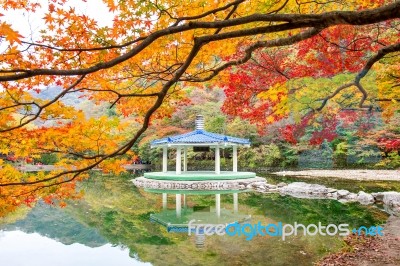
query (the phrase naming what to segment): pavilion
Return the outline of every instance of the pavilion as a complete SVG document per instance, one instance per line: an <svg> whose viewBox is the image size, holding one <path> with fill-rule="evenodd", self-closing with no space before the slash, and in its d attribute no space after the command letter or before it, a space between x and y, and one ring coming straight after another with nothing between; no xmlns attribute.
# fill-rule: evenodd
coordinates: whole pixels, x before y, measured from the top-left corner
<svg viewBox="0 0 400 266"><path fill-rule="evenodd" d="M151 142L151 148L157 147L161 147L163 151L162 168L162 172L153 172L145 173L144 177L149 179L164 180L190 181L211 180L223 180L242 179L255 178L256 174L252 172L238 172L238 159L237 155L238 147L250 147L250 141L247 139L240 138L209 132L204 130L204 116L198 115L195 122L195 130L187 133L163 138ZM187 161L188 163L187 153L190 148L196 151L207 151L213 148L215 155L215 167L214 171L187 171ZM232 171L221 171L220 162L220 149L232 148ZM176 149L176 164L175 171L168 171L168 148L172 149Z"/></svg>

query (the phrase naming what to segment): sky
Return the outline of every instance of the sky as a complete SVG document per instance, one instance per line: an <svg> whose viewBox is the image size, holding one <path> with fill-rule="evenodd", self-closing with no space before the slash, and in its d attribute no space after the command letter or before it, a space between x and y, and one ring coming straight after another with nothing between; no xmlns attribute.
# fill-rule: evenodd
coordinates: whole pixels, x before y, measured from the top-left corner
<svg viewBox="0 0 400 266"><path fill-rule="evenodd" d="M24 40L36 42L39 37L39 31L46 28L43 20L44 16L48 9L48 0L30 0L30 2L40 2L41 8L37 9L35 13L29 12L22 10L0 10L0 14L4 15L0 17L0 23L5 22L11 25L12 29L18 31L18 33L24 37ZM99 26L107 26L112 27L114 15L101 0L68 0L64 8L68 9L73 7L82 14L84 14L96 20ZM0 53L2 53L9 47L7 42L2 43L0 40ZM4 90L0 84L0 86L0 92Z"/></svg>
<svg viewBox="0 0 400 266"><path fill-rule="evenodd" d="M31 32L33 33L33 38L35 33L44 28L44 24L42 20L46 11L48 10L48 0L37 0L34 2L39 2L43 8L38 9L35 13L29 13L25 11L19 10L6 10L8 11L0 10L0 11L4 16L0 18L1 20L11 24L13 29L18 31L22 36L26 37L30 36ZM102 1L98 0L87 0L86 2L82 0L69 0L64 7L67 9L70 7L74 7L76 11L80 11L81 14L84 14L96 20L99 26L112 26L113 14L109 12L108 8Z"/></svg>

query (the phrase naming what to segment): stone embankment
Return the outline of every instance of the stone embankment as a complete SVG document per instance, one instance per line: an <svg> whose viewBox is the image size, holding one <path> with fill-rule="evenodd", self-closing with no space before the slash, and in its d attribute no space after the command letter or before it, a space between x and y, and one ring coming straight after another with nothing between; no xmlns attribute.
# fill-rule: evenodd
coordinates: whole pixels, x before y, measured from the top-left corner
<svg viewBox="0 0 400 266"><path fill-rule="evenodd" d="M295 182L288 184L282 182L276 185L267 183L266 179L258 177L249 179L235 180L185 181L173 181L153 180L141 177L132 180L135 185L139 187L155 189L172 189L195 190L254 190L261 193L279 193L282 195L286 195L299 198L320 199L328 199L337 200L341 202L358 202L364 205L379 203L384 205L384 207L388 213L400 216L400 193L392 191L387 192L367 193L363 191L356 193L351 192L347 190L331 188L317 184L311 184L303 182Z"/></svg>
<svg viewBox="0 0 400 266"><path fill-rule="evenodd" d="M347 190L340 190L317 184L311 184L303 182L296 182L288 184L282 183L275 185L269 184L266 181L262 182L254 182L247 185L246 188L250 189L263 193L279 193L282 195L287 195L299 198L322 199L328 199L337 200L341 202L359 202L360 204L367 205L377 203L383 204L386 211L391 214L398 216L400 215L400 193L394 191L384 192L368 193L361 191L357 193L353 193Z"/></svg>

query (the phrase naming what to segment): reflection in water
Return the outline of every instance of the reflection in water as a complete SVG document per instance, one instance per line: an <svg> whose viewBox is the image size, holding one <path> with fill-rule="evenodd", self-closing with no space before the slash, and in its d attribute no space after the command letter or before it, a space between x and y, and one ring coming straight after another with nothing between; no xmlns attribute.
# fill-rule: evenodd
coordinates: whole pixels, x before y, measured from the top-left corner
<svg viewBox="0 0 400 266"><path fill-rule="evenodd" d="M195 244L197 248L204 248L205 244L205 236L204 232L200 232L196 234L196 237Z"/></svg>
<svg viewBox="0 0 400 266"><path fill-rule="evenodd" d="M69 256L78 259L82 257L82 261L63 265L105 265L89 260L98 257L110 265L125 265L120 261L130 260L133 265L140 261L158 265L265 265L265 261L272 265L310 265L321 257L342 247L344 242L338 237L301 236L291 237L285 242L276 237L255 237L249 242L242 236L208 236L204 239L183 233L168 232L167 227L159 222L151 222L150 217L168 218L169 222L182 223L193 217L202 221L217 222L222 220L233 221L242 219L251 215L252 223L260 221L264 224L281 222L292 224L296 221L303 224L318 223L348 223L352 226L369 226L382 223L388 217L385 213L371 206L361 206L356 203L342 204L338 201L301 199L283 197L278 194L262 194L249 191L235 195L236 191L230 191L225 194L221 190L214 194L188 194L183 191L165 191L158 193L135 188L130 180L131 177L98 176L80 185L85 192L85 196L82 200L69 202L66 208L61 209L45 205L39 204L34 208L8 217L7 221L0 219L0 228L7 237L2 238L0 265L17 265L11 257L16 256L21 260L26 260L19 265L32 265L31 261L44 262L37 265L47 265L46 257L57 256L56 246L63 246L62 251L69 254L64 248L86 250L79 254ZM17 235L11 233L18 230L27 233L31 236L39 234L49 240L43 249L46 255L17 256L13 254L27 254L40 244L31 243L23 250L12 243L21 243L21 248L25 240L18 240ZM176 194L181 194L180 205L181 214L177 216ZM114 251L94 253L104 247L113 249ZM202 245L201 252L195 245ZM62 265L58 262L50 265ZM221 213L218 218L218 207ZM9 249L2 248L9 245ZM88 261L82 262L85 257Z"/></svg>
<svg viewBox="0 0 400 266"><path fill-rule="evenodd" d="M130 265L152 265L149 263L142 263L134 259L129 257L129 250L123 249L107 244L99 247L93 248L80 244L65 245L50 238L42 236L37 233L30 234L20 231L2 232L0 239L0 256L2 265L8 265L51 266L90 265L103 266L116 265L121 266Z"/></svg>
<svg viewBox="0 0 400 266"><path fill-rule="evenodd" d="M229 224L236 222L241 223L250 221L252 215L241 214L239 213L238 194L245 191L226 190L210 191L184 190L167 190L147 189L144 191L157 194L162 194L162 212L150 214L150 220L165 226L168 232L176 232L188 234L190 229L195 236L195 245L199 248L204 248L206 237L203 230L204 224L212 225ZM194 195L199 196L215 196L215 204L209 203L205 205L200 205L194 202L188 204L188 200ZM225 197L231 197L233 200L233 206L229 209L221 208L221 193ZM172 209L168 209L168 196L173 198L175 207ZM188 226L191 221L191 227Z"/></svg>
<svg viewBox="0 0 400 266"><path fill-rule="evenodd" d="M49 238L54 239L65 245L70 245L76 243L82 244L88 247L99 247L108 243L106 239L100 235L96 229L81 223L62 209L56 208L43 203L39 203L34 208L30 210L25 219L21 219L11 224L5 225L3 226L3 230L11 231L20 230L26 233L38 233Z"/></svg>

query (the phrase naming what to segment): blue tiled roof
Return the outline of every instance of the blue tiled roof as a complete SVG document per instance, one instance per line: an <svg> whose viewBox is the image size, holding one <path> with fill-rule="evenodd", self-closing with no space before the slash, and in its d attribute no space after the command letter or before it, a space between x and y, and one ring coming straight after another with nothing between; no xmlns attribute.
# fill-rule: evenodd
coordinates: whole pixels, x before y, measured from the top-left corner
<svg viewBox="0 0 400 266"><path fill-rule="evenodd" d="M195 130L184 134L173 136L168 137L157 140L152 141L150 145L154 146L166 144L191 144L212 143L231 143L245 145L249 145L250 141L247 139L240 138L228 136L225 135L208 132L204 130Z"/></svg>

